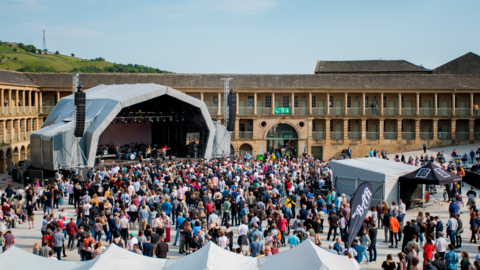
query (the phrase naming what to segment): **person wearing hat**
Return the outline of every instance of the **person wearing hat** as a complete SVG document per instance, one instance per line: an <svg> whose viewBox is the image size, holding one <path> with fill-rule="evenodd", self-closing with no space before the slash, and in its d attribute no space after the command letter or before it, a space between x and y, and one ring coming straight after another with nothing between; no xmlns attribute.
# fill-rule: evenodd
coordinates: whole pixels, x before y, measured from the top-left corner
<svg viewBox="0 0 480 270"><path fill-rule="evenodd" d="M134 245L138 245L138 240L135 236L135 235L132 231L130 234L130 238L128 242L128 249L129 251L133 251L134 249Z"/></svg>

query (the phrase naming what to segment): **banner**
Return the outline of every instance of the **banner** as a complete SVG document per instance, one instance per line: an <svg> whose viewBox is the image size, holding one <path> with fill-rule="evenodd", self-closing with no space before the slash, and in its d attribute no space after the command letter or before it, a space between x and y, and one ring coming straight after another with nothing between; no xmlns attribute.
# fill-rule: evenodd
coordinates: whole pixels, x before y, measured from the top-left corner
<svg viewBox="0 0 480 270"><path fill-rule="evenodd" d="M347 247L350 247L357 234L358 233L369 210L372 198L373 198L373 193L371 183L365 182L358 187L353 196L350 203L351 207L350 221L348 233L348 238Z"/></svg>
<svg viewBox="0 0 480 270"><path fill-rule="evenodd" d="M274 110L275 114L290 114L291 111L289 107L275 107Z"/></svg>

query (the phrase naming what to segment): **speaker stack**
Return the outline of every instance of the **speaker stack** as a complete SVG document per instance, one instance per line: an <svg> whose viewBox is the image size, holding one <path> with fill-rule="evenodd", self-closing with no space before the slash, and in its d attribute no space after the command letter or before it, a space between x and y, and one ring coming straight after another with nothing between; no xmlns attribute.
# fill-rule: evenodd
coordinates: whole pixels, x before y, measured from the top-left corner
<svg viewBox="0 0 480 270"><path fill-rule="evenodd" d="M74 96L76 109L76 119L74 135L76 137L83 137L85 128L85 114L86 96L85 92L77 91Z"/></svg>
<svg viewBox="0 0 480 270"><path fill-rule="evenodd" d="M236 93L230 92L227 100L229 108L229 116L227 126L227 131L235 131L235 124L237 104L237 97Z"/></svg>

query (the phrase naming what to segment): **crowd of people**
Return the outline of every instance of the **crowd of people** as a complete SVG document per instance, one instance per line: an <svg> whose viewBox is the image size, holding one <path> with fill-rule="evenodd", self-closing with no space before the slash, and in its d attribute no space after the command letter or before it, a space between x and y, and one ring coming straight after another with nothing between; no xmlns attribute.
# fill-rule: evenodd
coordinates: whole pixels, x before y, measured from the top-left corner
<svg viewBox="0 0 480 270"><path fill-rule="evenodd" d="M314 244L340 256L348 256L357 267L377 260L377 230L384 230L384 242L390 243L389 248L399 250L397 264L390 253L381 266L385 269L421 269L456 269L456 265L466 265L479 270L478 259L471 261L466 253L458 257L455 251L462 247L462 234L466 228L461 221L459 208L468 207L472 232L471 243L479 237L480 216L475 205L476 192L471 190L467 207L453 201L450 207L450 219L442 221L438 216L420 212L416 219L406 220L406 205L402 202L380 202L371 208L353 244L346 248L351 210L346 194L339 194L331 184L331 171L327 163L305 154L296 159L283 157L273 159L267 155L264 161L257 161L250 158L223 159L127 164L92 170L85 174L77 171L65 177L58 171L54 181L43 186L36 179L23 188L0 190L2 205L0 216L9 229L0 239L4 251L15 244L14 228L24 223L34 230L35 213L44 213L41 229L42 240L33 247L34 254L60 260L67 256L66 251L77 251L82 260L89 260L101 255L109 244L149 257L167 258L170 245L179 246L179 253L187 255L199 250L209 242L244 256L260 257L276 255L281 247L293 248L308 239ZM449 187L454 197L461 194L461 187L456 185ZM67 204L75 208L75 214L69 216L65 208ZM324 246L323 239L334 242ZM345 149L346 156L351 155L351 149ZM448 246L445 237L451 238Z"/></svg>

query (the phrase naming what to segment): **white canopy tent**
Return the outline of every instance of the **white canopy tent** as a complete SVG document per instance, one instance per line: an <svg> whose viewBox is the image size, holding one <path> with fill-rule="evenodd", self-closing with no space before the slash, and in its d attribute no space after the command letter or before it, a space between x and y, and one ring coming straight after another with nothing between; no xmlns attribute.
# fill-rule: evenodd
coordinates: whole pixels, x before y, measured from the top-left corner
<svg viewBox="0 0 480 270"><path fill-rule="evenodd" d="M370 182L374 191L374 196L371 205L375 204L380 200L385 200L389 202L398 201L398 178L419 168L397 162L376 158L357 158L359 159L336 160L329 161L329 165L332 170L333 178L333 184L338 194L343 193L352 196L360 184L364 182Z"/></svg>
<svg viewBox="0 0 480 270"><path fill-rule="evenodd" d="M132 270L139 269L190 270L267 270L290 269L295 268L305 270L358 270L348 257L332 254L316 246L311 241L305 241L297 247L273 256L256 258L239 255L225 250L210 242L204 247L190 255L177 259L159 259L139 255L120 248L113 244L100 256L93 260L85 262L65 261L55 261L29 253L17 248L13 247L0 255L0 260L4 269L39 269L54 270L58 269L79 270L112 270L125 269Z"/></svg>

